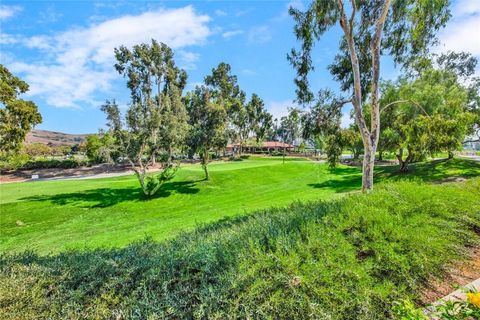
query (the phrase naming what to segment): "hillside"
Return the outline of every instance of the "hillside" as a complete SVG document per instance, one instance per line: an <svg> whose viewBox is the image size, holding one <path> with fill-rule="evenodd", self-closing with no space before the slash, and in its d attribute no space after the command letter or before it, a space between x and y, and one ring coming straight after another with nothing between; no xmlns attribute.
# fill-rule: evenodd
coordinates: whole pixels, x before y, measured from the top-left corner
<svg viewBox="0 0 480 320"><path fill-rule="evenodd" d="M429 280L442 278L449 266L468 257L466 248L478 244L479 238L475 231L480 229L480 180L476 178L466 182L428 185L418 181L377 184L374 194L352 194L337 200L301 203L275 209L269 209L207 225L165 241L155 242L151 237L120 248L92 247L86 244L55 254L40 255L29 250L16 255L8 254L0 257L0 318L5 319L246 319L393 319L397 301L410 300L418 301ZM169 199L168 194L153 200L135 200L136 196L123 185L121 193L97 185L97 192L80 191L27 199L24 195L17 195L20 201L11 203L12 220L5 222L5 236L8 242L14 233L24 233L18 239L25 239L29 230L42 229L42 234L31 238L49 242L51 249L59 242L57 237L70 228L69 237L113 236L117 232L135 231L142 237L149 235L142 226L157 230L176 217L191 217L198 221L204 208L192 208L182 214L172 213L173 204L163 211L171 216L158 217L158 204ZM36 206L43 202L59 210L39 215L37 210L21 208L26 202ZM41 193L54 192L53 188L40 183L21 184L25 191L37 186ZM141 218L129 212L127 202L136 201ZM202 197L208 189L195 193L185 189L183 196ZM73 187L79 181L57 181L64 184L62 190ZM89 226L101 222L99 231L91 232ZM119 183L104 179L105 183L118 188ZM138 225L134 227L124 225L125 218ZM104 210L109 206L117 208L107 215ZM208 188L216 194L226 188ZM112 202L110 194L122 199ZM221 170L214 178L221 182ZM400 319L425 319L417 317L403 317ZM242 192L232 193L232 200ZM177 206L181 208L183 201L177 201ZM102 178L90 183L102 183ZM149 202L157 205L146 208ZM224 212L224 208L218 207L218 212ZM71 211L76 207L81 213Z"/></svg>
<svg viewBox="0 0 480 320"><path fill-rule="evenodd" d="M81 143L85 140L88 134L68 134L59 132L44 130L33 129L32 131L28 133L26 139L26 143L39 143L53 145L73 145Z"/></svg>

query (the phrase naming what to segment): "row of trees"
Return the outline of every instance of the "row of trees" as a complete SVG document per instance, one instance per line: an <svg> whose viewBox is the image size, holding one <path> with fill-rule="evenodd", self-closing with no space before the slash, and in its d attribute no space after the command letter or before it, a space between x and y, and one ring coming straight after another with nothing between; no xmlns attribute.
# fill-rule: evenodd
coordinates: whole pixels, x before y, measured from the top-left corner
<svg viewBox="0 0 480 320"><path fill-rule="evenodd" d="M373 161L375 154L368 156L369 152L354 108L356 122L348 129L341 129L340 124L342 106L353 100L341 98L329 90L321 90L306 110L294 108L277 123L265 109L263 101L254 93L247 102L245 93L241 90L228 64L221 63L206 76L203 84L184 94L187 74L176 66L171 48L152 39L152 43L135 46L131 49L121 47L115 50L117 61L116 70L127 78L127 85L131 94L131 101L123 118L115 101L108 101L102 108L107 114L109 132L103 136L104 143L99 143L98 155L115 154L114 158L128 161L136 174L146 195L151 196L167 181L173 177L179 165L172 160L175 152L200 156L206 179L209 179L208 166L211 152L224 148L228 141L239 141L239 155L247 140L253 138L258 142L265 138L293 143L301 139L326 153L331 166L335 166L345 148L352 150L354 158L364 154L364 168L370 166L365 160ZM402 171L406 171L410 162L422 159L427 155L442 152L451 153L459 148L466 135L478 124L479 80L472 77L477 61L469 54L448 53L435 58L410 60L412 72L404 75L396 81L378 82L378 119L372 114L376 112L371 96L362 102L361 110L366 126L371 126L371 121L381 121L383 127L377 129L379 137L374 149L380 153L395 151ZM147 169L157 162L161 162L161 171L150 176Z"/></svg>
<svg viewBox="0 0 480 320"><path fill-rule="evenodd" d="M193 90L184 94L187 77L187 73L176 66L171 48L164 44L153 40L150 44L135 45L131 50L123 46L115 50L116 70L127 79L127 86L130 91L130 103L123 117L115 101L108 101L101 107L107 116L109 131L114 147L108 150L118 154L117 159L128 162L135 173L145 194L150 196L156 193L163 183L171 179L179 166L173 161L175 152L200 155L206 178L209 179L208 164L211 152L225 147L228 141L240 141L240 154L246 140L253 136L258 142L265 138L272 125L272 116L266 111L263 101L254 93L247 102L245 92L241 90L237 82L237 77L232 74L229 64L221 63L204 79L204 83ZM148 168L158 162L162 165L160 171L155 174L148 174Z"/></svg>
<svg viewBox="0 0 480 320"><path fill-rule="evenodd" d="M379 86L381 107L380 111L381 129L377 149L381 161L385 152L395 154L400 164L400 171L407 171L409 163L422 160L427 156L439 153L448 153L449 157L453 157L453 152L460 149L466 137L479 129L480 109L480 79L473 76L478 62L471 54L449 52L438 56L434 55L418 63L414 73L402 76L395 81L380 81ZM289 126L296 129L291 132L301 132L301 136L313 145L327 154L329 164L334 167L338 162L343 150L350 150L355 160L366 151L357 125L353 124L347 129L341 128L340 123L342 115L341 111L344 101L328 90L321 90L314 104L306 110L292 109L287 119L295 124ZM367 100L363 106L363 113L366 117L366 123L370 125L371 104Z"/></svg>

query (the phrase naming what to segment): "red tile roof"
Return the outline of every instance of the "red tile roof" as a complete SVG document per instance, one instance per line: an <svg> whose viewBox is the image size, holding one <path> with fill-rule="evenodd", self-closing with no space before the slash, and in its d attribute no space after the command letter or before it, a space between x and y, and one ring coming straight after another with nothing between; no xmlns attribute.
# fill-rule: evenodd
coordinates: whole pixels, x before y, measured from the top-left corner
<svg viewBox="0 0 480 320"><path fill-rule="evenodd" d="M273 141L264 141L266 142L262 142L262 147L265 148L294 148L294 145L289 144L281 142ZM235 143L233 144L229 144L228 143L227 148L241 147L239 143ZM247 145L247 144L243 146L246 147L257 147L254 145Z"/></svg>

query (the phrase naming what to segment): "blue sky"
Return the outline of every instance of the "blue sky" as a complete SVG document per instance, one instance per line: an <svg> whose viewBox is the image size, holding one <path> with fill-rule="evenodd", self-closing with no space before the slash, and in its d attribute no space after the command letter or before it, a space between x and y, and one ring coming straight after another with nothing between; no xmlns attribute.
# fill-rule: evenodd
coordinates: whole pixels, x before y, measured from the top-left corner
<svg viewBox="0 0 480 320"><path fill-rule="evenodd" d="M43 116L43 123L37 128L72 133L92 133L105 126L105 118L99 107L105 99L116 98L121 105L128 103L128 94L124 81L114 70L113 48L122 45L131 46L154 38L174 48L177 64L187 70L189 76L187 89L191 89L221 61L229 63L237 76L241 87L249 95L254 92L260 95L269 110L277 117L284 115L295 98L294 73L286 58L286 54L297 43L292 31L293 23L287 12L289 6L303 7L302 0L292 2L277 1L84 1L2 1L0 5L0 61L14 73L29 83L31 90L24 98L32 100L38 105ZM452 4L453 18L446 29L440 34L441 46L435 50L467 50L480 58L480 0L460 0ZM325 69L336 53L340 34L339 29L332 29L316 47L313 58L317 67L312 79L312 87L316 90L322 87L339 88ZM394 79L399 74L388 58L383 58L382 78ZM347 107L343 123L348 124Z"/></svg>

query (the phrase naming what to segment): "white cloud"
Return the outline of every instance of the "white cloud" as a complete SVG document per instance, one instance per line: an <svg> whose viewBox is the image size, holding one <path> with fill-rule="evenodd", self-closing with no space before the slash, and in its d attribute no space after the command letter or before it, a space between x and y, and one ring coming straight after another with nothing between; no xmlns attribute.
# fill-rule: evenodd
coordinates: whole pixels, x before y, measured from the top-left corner
<svg viewBox="0 0 480 320"><path fill-rule="evenodd" d="M2 20L10 18L14 16L19 12L23 9L22 8L18 6L14 6L0 5L0 20Z"/></svg>
<svg viewBox="0 0 480 320"><path fill-rule="evenodd" d="M222 37L226 39L230 39L230 38L244 33L243 30L235 30L231 31L227 31L223 33L222 32Z"/></svg>
<svg viewBox="0 0 480 320"><path fill-rule="evenodd" d="M297 107L298 107L298 104L291 100L285 100L283 101L270 101L270 102L266 104L266 109L272 114L273 118L274 119L278 119L279 122L281 118L281 117L289 115L288 114L288 108Z"/></svg>
<svg viewBox="0 0 480 320"><path fill-rule="evenodd" d="M215 14L218 16L226 16L227 14L225 11L218 9L216 11L215 9Z"/></svg>
<svg viewBox="0 0 480 320"><path fill-rule="evenodd" d="M463 15L467 15L476 14L480 13L480 1L476 0L459 0L455 6L454 10L455 10L454 14Z"/></svg>
<svg viewBox="0 0 480 320"><path fill-rule="evenodd" d="M452 19L448 23L446 28L440 33L439 38L441 44L436 49L437 52L448 51L465 51L469 52L475 56L480 57L480 36L478 36L480 32L480 0L459 0L454 6L452 10Z"/></svg>
<svg viewBox="0 0 480 320"><path fill-rule="evenodd" d="M58 21L62 16L62 14L57 12L51 4L46 10L39 13L39 17L38 22L43 23L52 23Z"/></svg>
<svg viewBox="0 0 480 320"><path fill-rule="evenodd" d="M177 9L163 9L145 12L139 15L128 15L112 19L84 28L71 29L52 36L39 35L28 39L23 39L22 43L30 48L40 49L42 60L31 64L20 62L12 63L9 67L15 72L23 73L23 77L30 85L30 95L40 95L50 104L57 107L74 107L81 103L97 103L92 97L95 93L104 92L110 88L110 82L118 76L112 66L114 62L114 48L123 45L130 47L136 44L149 42L152 38L165 43L174 49L203 44L212 31L208 26L210 19L207 15L200 15L195 12L192 5ZM196 54L179 50L180 60L191 66L199 58ZM6 38L2 41L12 41Z"/></svg>
<svg viewBox="0 0 480 320"><path fill-rule="evenodd" d="M20 42L20 40L17 36L3 33L0 33L0 44L7 45L15 44L19 42Z"/></svg>
<svg viewBox="0 0 480 320"><path fill-rule="evenodd" d="M180 63L180 67L187 70L191 70L196 69L196 67L195 62L199 60L199 54L187 51L181 50L177 51L179 57Z"/></svg>
<svg viewBox="0 0 480 320"><path fill-rule="evenodd" d="M240 17L245 15L251 12L252 10L252 8L247 8L249 9L240 10L236 11L235 14L236 17Z"/></svg>
<svg viewBox="0 0 480 320"><path fill-rule="evenodd" d="M241 72L244 75L248 76L252 76L257 74L254 70L248 69L242 69Z"/></svg>
<svg viewBox="0 0 480 320"><path fill-rule="evenodd" d="M248 40L250 43L259 44L263 44L271 40L272 36L271 31L269 27L265 25L266 26L260 26L251 28L248 35Z"/></svg>

